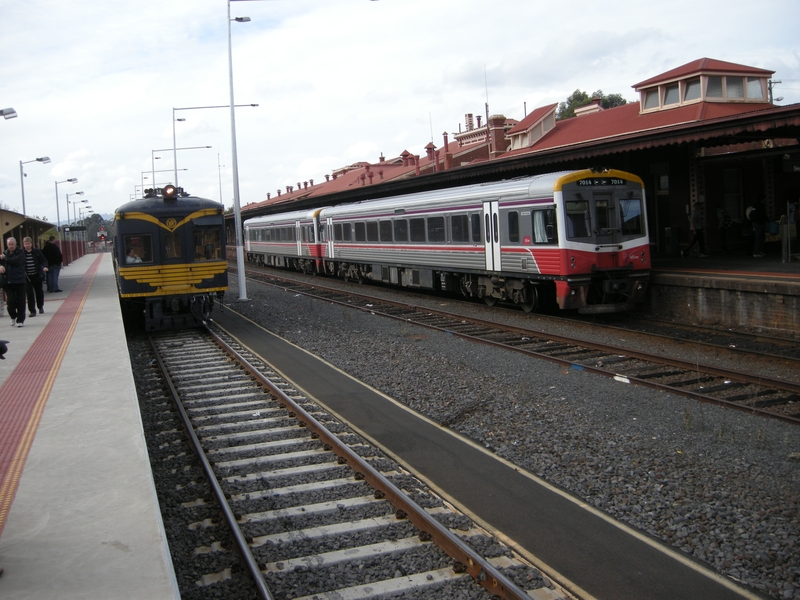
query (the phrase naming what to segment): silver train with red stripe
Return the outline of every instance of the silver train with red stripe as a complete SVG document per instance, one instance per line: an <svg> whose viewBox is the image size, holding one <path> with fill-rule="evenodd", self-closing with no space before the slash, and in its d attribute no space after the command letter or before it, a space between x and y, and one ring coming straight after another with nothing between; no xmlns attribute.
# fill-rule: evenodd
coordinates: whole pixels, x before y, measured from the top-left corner
<svg viewBox="0 0 800 600"><path fill-rule="evenodd" d="M608 169L585 169L431 191L308 210L262 216L245 221L247 259L252 263L334 276L357 281L372 280L405 287L454 292L484 300L489 306L499 301L514 302L528 312L545 305L591 313L618 312L631 309L644 298L648 285L651 263L643 181L634 174Z"/></svg>

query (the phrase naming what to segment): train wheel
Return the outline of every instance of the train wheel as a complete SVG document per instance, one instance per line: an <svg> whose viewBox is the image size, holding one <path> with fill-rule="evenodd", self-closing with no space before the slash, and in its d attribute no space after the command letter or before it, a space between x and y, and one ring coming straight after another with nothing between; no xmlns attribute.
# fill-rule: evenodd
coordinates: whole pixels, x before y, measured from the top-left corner
<svg viewBox="0 0 800 600"><path fill-rule="evenodd" d="M526 286L523 292L524 296L524 300L520 304L521 308L525 313L529 313L533 312L536 308L538 303L538 295L537 291L535 287Z"/></svg>
<svg viewBox="0 0 800 600"><path fill-rule="evenodd" d="M487 295L488 296L484 296L484 301L487 306L491 307L495 306L497 302L497 298Z"/></svg>

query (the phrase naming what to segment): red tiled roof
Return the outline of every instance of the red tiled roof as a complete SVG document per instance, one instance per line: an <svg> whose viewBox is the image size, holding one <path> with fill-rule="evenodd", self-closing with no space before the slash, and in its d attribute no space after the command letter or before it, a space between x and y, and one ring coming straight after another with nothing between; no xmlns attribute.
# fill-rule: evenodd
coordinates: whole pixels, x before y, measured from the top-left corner
<svg viewBox="0 0 800 600"><path fill-rule="evenodd" d="M508 135L524 132L544 117L555 108L559 105L555 103L542 107L536 109L526 116L523 120L519 122L506 133Z"/></svg>
<svg viewBox="0 0 800 600"><path fill-rule="evenodd" d="M587 115L557 121L554 129L530 147L518 149L504 154L503 157L547 150L562 147L612 138L630 134L646 134L656 130L668 128L683 124L700 122L723 117L770 109L772 105L765 103L752 104L738 103L699 103L672 109L640 114L638 101Z"/></svg>
<svg viewBox="0 0 800 600"><path fill-rule="evenodd" d="M653 85L677 79L681 79L701 73L709 73L722 74L727 73L743 75L748 75L771 76L775 71L766 70L728 62L707 58L701 58L631 86L636 90Z"/></svg>

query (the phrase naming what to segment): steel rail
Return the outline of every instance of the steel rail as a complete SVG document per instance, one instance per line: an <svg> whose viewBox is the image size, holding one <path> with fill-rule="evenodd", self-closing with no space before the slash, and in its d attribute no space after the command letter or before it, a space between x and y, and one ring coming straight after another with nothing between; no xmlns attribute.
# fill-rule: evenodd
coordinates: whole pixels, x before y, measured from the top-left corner
<svg viewBox="0 0 800 600"><path fill-rule="evenodd" d="M501 331L544 338L558 342L650 362L662 366L670 366L690 372L725 378L800 395L800 384L767 378L720 368L711 365L637 351L606 344L601 344L558 335L534 331L430 308L366 296L362 294L298 282L298 286L324 289L336 294L358 297L367 300L418 312L469 323ZM406 315L395 315L384 312L374 306L359 306L324 296L300 291L289 286L270 284L282 289L289 290L317 299L435 330L465 339L503 349L510 350L572 368L587 371L626 383L639 385L756 415L780 420L800 426L800 418L782 414L710 396L706 394L611 371L607 369L569 360L469 334L461 333L456 330L414 319Z"/></svg>
<svg viewBox="0 0 800 600"><path fill-rule="evenodd" d="M191 421L180 400L180 396L174 385L159 351L152 336L148 336L160 368L172 395L175 404L180 414L191 443L202 465L203 470L221 509L225 520L231 531L234 543L242 558L255 584L259 597L263 600L275 600L267 587L262 573L256 561L251 552L248 544L238 525L237 520L218 481L211 465L193 428Z"/></svg>
<svg viewBox="0 0 800 600"><path fill-rule="evenodd" d="M419 529L421 538L430 539L455 561L453 567L456 572L465 571L478 583L495 596L507 600L530 600L530 596L435 519L379 472L331 433L309 413L266 378L241 355L211 330L207 328L212 338L220 347L238 362L298 418L302 426L306 427L337 455L359 474L376 490L376 497L384 498L396 509L398 518L406 518Z"/></svg>

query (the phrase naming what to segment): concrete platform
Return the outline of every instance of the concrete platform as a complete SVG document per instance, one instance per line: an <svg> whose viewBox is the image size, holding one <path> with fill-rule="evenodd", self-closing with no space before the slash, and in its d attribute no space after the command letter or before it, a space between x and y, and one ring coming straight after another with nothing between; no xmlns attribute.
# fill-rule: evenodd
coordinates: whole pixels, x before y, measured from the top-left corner
<svg viewBox="0 0 800 600"><path fill-rule="evenodd" d="M45 314L27 318L24 328L11 327L5 311L0 319L0 339L9 340L7 358L0 362L0 566L5 570L0 579L0 599L178 599L179 595L153 485L125 339L110 254L86 255L60 272L61 293L45 294Z"/></svg>

